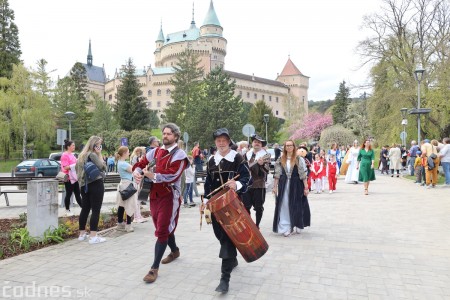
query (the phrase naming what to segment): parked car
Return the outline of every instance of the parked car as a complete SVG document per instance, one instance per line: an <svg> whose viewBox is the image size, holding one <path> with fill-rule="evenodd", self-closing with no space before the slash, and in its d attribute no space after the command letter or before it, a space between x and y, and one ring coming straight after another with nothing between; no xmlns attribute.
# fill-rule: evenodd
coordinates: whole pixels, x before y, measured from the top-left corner
<svg viewBox="0 0 450 300"><path fill-rule="evenodd" d="M48 159L44 158L45 159L31 159L25 160L18 164L15 169L15 176L20 177L33 177L52 176L56 176L60 169L60 164L56 161L52 159Z"/></svg>
<svg viewBox="0 0 450 300"><path fill-rule="evenodd" d="M273 148L271 148L267 149L267 152L270 153L271 157L270 162L270 168L273 169L274 169L275 165L275 152Z"/></svg>
<svg viewBox="0 0 450 300"><path fill-rule="evenodd" d="M58 152L56 153L52 153L49 155L49 159L52 159L58 162L59 163L60 163L61 157L63 153L64 152ZM73 153L76 158L78 158L78 153Z"/></svg>

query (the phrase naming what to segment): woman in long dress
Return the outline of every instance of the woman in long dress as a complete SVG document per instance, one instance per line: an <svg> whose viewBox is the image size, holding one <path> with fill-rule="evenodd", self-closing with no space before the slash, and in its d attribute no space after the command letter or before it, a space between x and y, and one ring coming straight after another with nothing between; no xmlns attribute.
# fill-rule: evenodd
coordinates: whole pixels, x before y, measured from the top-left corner
<svg viewBox="0 0 450 300"><path fill-rule="evenodd" d="M357 169L359 169L359 181L364 182L364 194L368 196L368 189L370 181L375 180L374 163L374 152L372 149L371 144L369 140L365 140L365 141L361 147L361 149L357 158L358 164Z"/></svg>
<svg viewBox="0 0 450 300"><path fill-rule="evenodd" d="M390 165L389 165L391 172L391 177L394 177L394 173L396 170L397 174L396 176L399 177L399 173L401 168L402 168L401 163L401 151L397 144L393 143L391 147L388 154L390 162Z"/></svg>
<svg viewBox="0 0 450 300"><path fill-rule="evenodd" d="M355 140L352 147L348 150L348 157L346 163L348 163L349 164L346 175L345 180L346 183L353 183L357 184L358 180L359 172L357 168L358 162L357 160L360 148L359 148L357 139Z"/></svg>
<svg viewBox="0 0 450 300"><path fill-rule="evenodd" d="M302 157L297 157L295 143L291 140L284 142L283 153L276 163L275 169L273 193L275 194L276 204L274 215L273 228L273 232L282 234L287 237L294 233L300 233L300 230L310 225L311 214L307 197L309 190L307 185L306 166L305 162Z"/></svg>

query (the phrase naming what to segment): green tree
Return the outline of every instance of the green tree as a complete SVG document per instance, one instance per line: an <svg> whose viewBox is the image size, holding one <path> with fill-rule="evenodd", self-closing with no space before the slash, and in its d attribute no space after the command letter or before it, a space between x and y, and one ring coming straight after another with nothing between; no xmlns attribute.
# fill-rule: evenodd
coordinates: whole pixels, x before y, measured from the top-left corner
<svg viewBox="0 0 450 300"><path fill-rule="evenodd" d="M135 147L144 146L148 146L149 137L151 136L150 132L145 130L134 130L130 132L129 144L130 150L131 152Z"/></svg>
<svg viewBox="0 0 450 300"><path fill-rule="evenodd" d="M118 95L115 109L117 116L118 123L123 130L130 131L136 129L149 129L150 112L145 103L145 99L142 92L137 78L135 74L136 67L135 67L131 58L129 58L126 64L122 68L122 73L121 84L118 90Z"/></svg>
<svg viewBox="0 0 450 300"><path fill-rule="evenodd" d="M279 136L278 132L280 128L280 123L278 119L273 115L272 110L263 100L260 100L255 103L249 114L249 123L255 127L256 134L257 133L264 138L266 132L265 128L264 115L267 114L269 115L269 119L267 125L267 131L268 141L271 142L278 141Z"/></svg>
<svg viewBox="0 0 450 300"><path fill-rule="evenodd" d="M221 68L216 68L207 75L203 82L202 87L201 97L192 99L192 105L189 106L189 110L186 116L186 128L191 140L198 140L203 148L213 144L212 133L219 128L226 127L230 132L232 138L236 139L240 134L242 128L245 123L241 118L243 111L243 100L238 96L234 96L235 85L235 81L231 81L230 76L223 72Z"/></svg>
<svg viewBox="0 0 450 300"><path fill-rule="evenodd" d="M14 66L9 87L6 92L1 90L0 99L2 115L8 115L9 117L6 121L11 123L7 125L3 124L0 127L4 128L8 127L10 135L13 134L22 140L23 159L26 159L27 142L31 140L36 141L50 140L54 135L54 124L52 116L51 104L48 98L32 89L31 73L22 65ZM11 141L11 136L7 137L2 135L3 141Z"/></svg>
<svg viewBox="0 0 450 300"><path fill-rule="evenodd" d="M34 84L33 83L34 88L42 94L42 95L49 96L52 90L53 86L53 82L50 76L50 73L54 72L56 70L53 70L49 72L47 70L47 66L48 62L44 59L42 58L36 62L37 67L36 70L32 70L32 76Z"/></svg>
<svg viewBox="0 0 450 300"><path fill-rule="evenodd" d="M335 142L339 145L350 145L355 140L355 136L351 130L347 128L344 128L341 124L337 124L326 128L322 131L319 142L320 146L326 149L332 146L330 145Z"/></svg>
<svg viewBox="0 0 450 300"><path fill-rule="evenodd" d="M336 124L343 124L346 122L347 118L347 112L349 103L349 99L350 91L346 84L344 80L342 83L340 83L338 92L336 93L335 102L332 112L333 119L333 123Z"/></svg>
<svg viewBox="0 0 450 300"><path fill-rule="evenodd" d="M121 138L125 138L130 139L130 132L118 129L119 130L111 131L105 131L101 132L98 136L102 138L103 142L103 150L104 150L109 154L114 154L120 146Z"/></svg>
<svg viewBox="0 0 450 300"><path fill-rule="evenodd" d="M360 139L368 138L371 133L371 129L368 120L367 103L367 99L355 99L349 104L347 112L347 119L344 125L348 129L352 130L353 134Z"/></svg>
<svg viewBox="0 0 450 300"><path fill-rule="evenodd" d="M4 77L11 78L12 75L13 65L18 65L20 62L20 58L21 54L18 29L17 25L13 22L15 18L13 10L9 8L8 0L0 0L0 69L0 77Z"/></svg>
<svg viewBox="0 0 450 300"><path fill-rule="evenodd" d="M449 134L450 115L448 101L450 96L448 75L450 47L449 43L450 37L450 18L450 7L447 1L433 0L421 1L409 0L400 2L395 0L383 0L382 12L372 14L365 17L363 26L371 31L370 35L358 44L358 51L363 59L363 64L372 64L370 76L373 86L373 94L368 103L369 119L374 135L380 143L388 143L398 140L401 129L399 125L400 115L400 107L413 108L417 107L417 83L414 78L414 71L417 65L422 65L426 71L425 76L421 83L422 99L421 107L433 108L429 115L421 117L421 137L426 136L432 138L441 138ZM416 116L409 116L408 136L416 138L417 134Z"/></svg>
<svg viewBox="0 0 450 300"><path fill-rule="evenodd" d="M158 111L156 110L149 110L149 125L151 129L158 128L160 125L160 120L158 116Z"/></svg>
<svg viewBox="0 0 450 300"><path fill-rule="evenodd" d="M91 92L91 97L94 103L94 109L92 113L91 123L89 127L89 131L91 135L96 135L103 131L114 131L120 128L116 120L112 107L108 102L103 99L95 92Z"/></svg>
<svg viewBox="0 0 450 300"><path fill-rule="evenodd" d="M204 73L204 69L198 66L200 62L199 56L192 50L186 49L179 57L177 64L174 68L176 72L169 82L174 86L174 90L170 93L173 100L164 111L164 119L169 122L173 122L179 125L182 130L186 130L185 125L187 116L189 113L191 105L195 102L197 102L200 97L202 77Z"/></svg>

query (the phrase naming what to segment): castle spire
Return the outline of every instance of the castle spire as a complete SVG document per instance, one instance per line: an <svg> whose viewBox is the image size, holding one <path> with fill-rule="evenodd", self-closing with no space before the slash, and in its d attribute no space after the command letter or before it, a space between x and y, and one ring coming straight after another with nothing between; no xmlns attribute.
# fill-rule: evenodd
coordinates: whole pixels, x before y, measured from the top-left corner
<svg viewBox="0 0 450 300"><path fill-rule="evenodd" d="M158 36L156 42L160 42L158 41L164 42L164 36L162 26L162 19L161 22L160 31Z"/></svg>
<svg viewBox="0 0 450 300"><path fill-rule="evenodd" d="M214 8L213 1L211 0L210 2L210 6L206 16L203 23L203 26L210 25L215 25L221 27L221 26Z"/></svg>
<svg viewBox="0 0 450 300"><path fill-rule="evenodd" d="M87 64L90 68L92 66L93 62L93 58L91 48L91 39L89 39L89 46L87 58Z"/></svg>
<svg viewBox="0 0 450 300"><path fill-rule="evenodd" d="M194 16L194 3L193 1L192 12L192 19L190 27L190 29L192 29L196 28L196 26Z"/></svg>

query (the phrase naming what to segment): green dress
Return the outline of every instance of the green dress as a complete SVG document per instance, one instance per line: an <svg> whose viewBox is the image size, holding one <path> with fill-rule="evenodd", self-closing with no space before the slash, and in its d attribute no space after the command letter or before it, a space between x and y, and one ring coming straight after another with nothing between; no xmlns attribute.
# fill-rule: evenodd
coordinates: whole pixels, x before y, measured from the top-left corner
<svg viewBox="0 0 450 300"><path fill-rule="evenodd" d="M375 174L374 170L371 166L372 164L372 160L374 160L374 151L372 150L366 151L363 147L359 152L357 160L360 161L359 172L359 176L358 180L361 182L366 182L375 180Z"/></svg>

